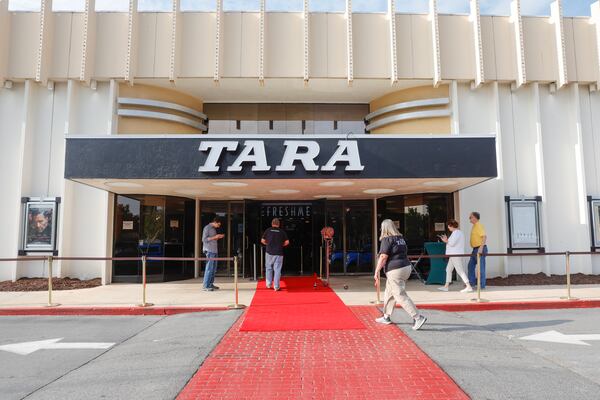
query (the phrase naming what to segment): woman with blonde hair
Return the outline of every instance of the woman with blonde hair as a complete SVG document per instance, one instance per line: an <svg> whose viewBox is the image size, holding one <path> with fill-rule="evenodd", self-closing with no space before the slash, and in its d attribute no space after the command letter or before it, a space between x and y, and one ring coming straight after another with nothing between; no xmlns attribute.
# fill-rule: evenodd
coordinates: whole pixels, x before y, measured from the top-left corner
<svg viewBox="0 0 600 400"><path fill-rule="evenodd" d="M428 318L420 314L413 302L407 294L405 289L405 285L411 273L411 264L407 256L407 245L402 235L396 227L393 221L389 219L385 219L381 225L381 244L374 278L376 286L379 286L380 272L383 268L387 279L384 296L383 316L375 320L379 323L386 324L391 324L391 315L397 302L401 305L406 312L413 318L414 322L412 329L419 330Z"/></svg>

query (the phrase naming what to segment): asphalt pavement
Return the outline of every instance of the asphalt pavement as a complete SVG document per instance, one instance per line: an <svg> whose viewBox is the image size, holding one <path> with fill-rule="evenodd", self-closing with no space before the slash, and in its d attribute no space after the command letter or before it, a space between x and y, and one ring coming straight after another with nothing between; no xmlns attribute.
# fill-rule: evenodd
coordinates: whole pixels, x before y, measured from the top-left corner
<svg viewBox="0 0 600 400"><path fill-rule="evenodd" d="M98 316L0 317L0 396L3 400L22 399L174 399L241 313L237 311L223 311L160 316ZM108 347L103 349L67 348L60 347L94 346L91 343L100 343ZM23 345L18 343L51 340L40 344Z"/></svg>
<svg viewBox="0 0 600 400"><path fill-rule="evenodd" d="M430 310L424 310L429 322L418 332L411 331L409 317L400 309L396 309L392 318L416 343L423 350L448 373L471 398L475 399L580 400L600 399L600 311L596 309L581 309L469 312L456 313Z"/></svg>

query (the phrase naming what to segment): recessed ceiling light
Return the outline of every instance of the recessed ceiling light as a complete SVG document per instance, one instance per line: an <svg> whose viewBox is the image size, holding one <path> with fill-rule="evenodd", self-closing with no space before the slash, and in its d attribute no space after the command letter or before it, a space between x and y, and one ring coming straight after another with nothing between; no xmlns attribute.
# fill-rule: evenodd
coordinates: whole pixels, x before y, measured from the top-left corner
<svg viewBox="0 0 600 400"><path fill-rule="evenodd" d="M424 181L423 186L436 187L441 187L454 185L458 183L459 182L453 181L440 180L438 181L431 181L425 182Z"/></svg>
<svg viewBox="0 0 600 400"><path fill-rule="evenodd" d="M116 181L117 182L108 182L104 185L111 187L126 188L140 188L144 186L141 184L136 183L132 182Z"/></svg>
<svg viewBox="0 0 600 400"><path fill-rule="evenodd" d="M255 199L256 197L256 196L238 195L231 195L233 196L229 196L229 198L234 199L242 200L247 199Z"/></svg>
<svg viewBox="0 0 600 400"><path fill-rule="evenodd" d="M221 181L219 182L213 182L212 185L224 187L241 187L248 186L248 184L246 183L230 181Z"/></svg>
<svg viewBox="0 0 600 400"><path fill-rule="evenodd" d="M392 193L396 190L390 189L381 188L377 188L375 189L371 189L363 190L363 193L370 194L385 194Z"/></svg>
<svg viewBox="0 0 600 400"><path fill-rule="evenodd" d="M290 194L299 193L300 191L301 190L289 189L276 189L274 190L270 190L270 193L277 194Z"/></svg>
<svg viewBox="0 0 600 400"><path fill-rule="evenodd" d="M321 195L317 195L313 197L318 199L322 198L340 198L341 196L342 195L330 194L325 194Z"/></svg>
<svg viewBox="0 0 600 400"><path fill-rule="evenodd" d="M325 181L327 182L323 182L319 183L320 186L329 187L341 187L354 185L354 182L346 181Z"/></svg>

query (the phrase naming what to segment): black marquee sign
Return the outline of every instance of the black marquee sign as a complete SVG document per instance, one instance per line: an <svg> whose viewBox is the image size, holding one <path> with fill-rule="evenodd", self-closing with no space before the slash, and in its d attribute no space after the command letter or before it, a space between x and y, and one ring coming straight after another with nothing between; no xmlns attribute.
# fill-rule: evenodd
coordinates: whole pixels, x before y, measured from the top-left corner
<svg viewBox="0 0 600 400"><path fill-rule="evenodd" d="M112 137L67 139L65 177L71 179L220 179L229 178L242 179L355 178L411 178L496 177L495 140L494 136L476 137L461 136L435 137L403 137L399 135L355 135L351 137L327 135L319 136L297 135L270 137L266 135L259 138L253 135L239 135L234 138L226 135L209 135L185 137L120 137L116 135Z"/></svg>

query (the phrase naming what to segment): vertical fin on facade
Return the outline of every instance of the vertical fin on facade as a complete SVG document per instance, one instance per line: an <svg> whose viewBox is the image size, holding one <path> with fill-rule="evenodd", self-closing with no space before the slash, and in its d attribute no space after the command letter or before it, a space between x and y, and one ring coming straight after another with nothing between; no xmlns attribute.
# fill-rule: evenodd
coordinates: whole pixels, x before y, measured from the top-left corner
<svg viewBox="0 0 600 400"><path fill-rule="evenodd" d="M171 19L171 45L170 52L169 75L169 81L173 83L178 76L180 60L179 56L181 39L181 23L180 0L172 0Z"/></svg>
<svg viewBox="0 0 600 400"><path fill-rule="evenodd" d="M559 89L568 83L567 66L566 53L565 40L563 18L562 5L561 0L555 0L551 5L551 20L554 25L557 58L558 72L557 86Z"/></svg>
<svg viewBox="0 0 600 400"><path fill-rule="evenodd" d="M439 34L439 30L437 0L429 0L429 19L431 23L432 35L433 66L433 83L434 87L438 87L441 82L441 59L440 55Z"/></svg>
<svg viewBox="0 0 600 400"><path fill-rule="evenodd" d="M481 30L480 9L479 0L470 0L470 18L473 25L473 31L475 62L476 62L475 69L476 76L475 77L475 87L478 87L485 82L483 56L483 50L481 34Z"/></svg>
<svg viewBox="0 0 600 400"><path fill-rule="evenodd" d="M94 56L96 51L96 23L95 0L85 0L82 42L82 52L79 75L79 80L89 84L93 75Z"/></svg>
<svg viewBox="0 0 600 400"><path fill-rule="evenodd" d="M388 0L388 18L389 22L390 44L391 85L394 85L398 80L398 69L397 46L396 20L395 16L396 12L395 0Z"/></svg>
<svg viewBox="0 0 600 400"><path fill-rule="evenodd" d="M596 1L595 3L591 4L591 21L594 25L595 29L596 49L597 60L596 83L596 87L600 89L600 1Z"/></svg>
<svg viewBox="0 0 600 400"><path fill-rule="evenodd" d="M526 83L526 69L524 45L520 0L512 0L511 5L511 21L514 27L517 70L516 89Z"/></svg>
<svg viewBox="0 0 600 400"><path fill-rule="evenodd" d="M214 56L215 64L214 62L213 80L215 84L219 83L221 75L221 61L222 45L223 27L224 21L223 0L216 0L216 18L215 27Z"/></svg>
<svg viewBox="0 0 600 400"><path fill-rule="evenodd" d="M259 30L259 83L262 87L264 85L265 71L264 73L265 53L265 14L266 0L260 0L260 7Z"/></svg>
<svg viewBox="0 0 600 400"><path fill-rule="evenodd" d="M346 24L346 36L347 58L347 81L349 86L353 86L352 85L354 79L353 58L353 39L352 16L352 0L346 0L346 8L345 12Z"/></svg>
<svg viewBox="0 0 600 400"><path fill-rule="evenodd" d="M48 74L51 63L51 56L53 36L53 25L52 0L42 0L41 4L39 24L39 38L36 61L35 77L35 81L46 85L48 78Z"/></svg>
<svg viewBox="0 0 600 400"><path fill-rule="evenodd" d="M8 74L8 60L9 54L10 32L10 14L8 10L8 1L0 1L0 86L3 86Z"/></svg>
<svg viewBox="0 0 600 400"><path fill-rule="evenodd" d="M138 0L129 0L128 19L128 37L127 54L126 58L124 78L129 84L133 84L133 80L136 72L137 58L138 24Z"/></svg>
<svg viewBox="0 0 600 400"><path fill-rule="evenodd" d="M304 0L303 7L303 22L304 26L303 31L303 48L304 52L303 57L303 80L306 86L309 80L309 42L310 26L309 19L310 21L309 6L309 0Z"/></svg>

